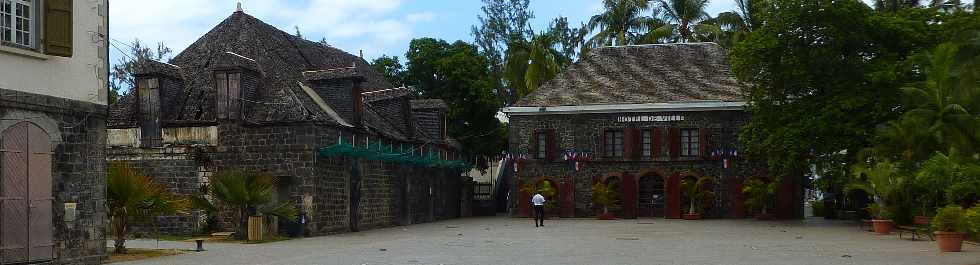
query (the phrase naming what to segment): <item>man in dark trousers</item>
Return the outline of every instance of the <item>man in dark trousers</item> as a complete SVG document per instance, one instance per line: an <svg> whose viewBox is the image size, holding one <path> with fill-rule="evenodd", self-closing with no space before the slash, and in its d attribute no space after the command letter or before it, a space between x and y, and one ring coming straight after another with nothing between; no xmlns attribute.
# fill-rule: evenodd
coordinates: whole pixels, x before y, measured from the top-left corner
<svg viewBox="0 0 980 265"><path fill-rule="evenodd" d="M545 200L544 196L540 194L540 190L532 196L531 202L534 208L535 222L535 227L543 226L544 216L544 206Z"/></svg>

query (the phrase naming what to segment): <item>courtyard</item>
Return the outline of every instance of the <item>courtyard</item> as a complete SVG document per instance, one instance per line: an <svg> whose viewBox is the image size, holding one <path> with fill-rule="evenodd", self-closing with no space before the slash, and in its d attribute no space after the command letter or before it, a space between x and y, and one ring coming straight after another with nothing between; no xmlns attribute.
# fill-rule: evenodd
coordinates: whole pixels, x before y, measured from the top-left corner
<svg viewBox="0 0 980 265"><path fill-rule="evenodd" d="M458 219L431 223L260 244L205 243L206 251L116 264L930 264L971 265L980 264L980 246L964 244L962 253L939 253L934 242L899 239L897 234L882 236L859 230L853 222L812 219L791 221L717 220L686 221L682 220L642 219L605 221L586 219L570 219L548 220L545 227L534 228L532 220L500 217ZM157 248L159 242L152 240L135 240L127 243L131 248ZM159 248L194 249L193 243L160 241Z"/></svg>

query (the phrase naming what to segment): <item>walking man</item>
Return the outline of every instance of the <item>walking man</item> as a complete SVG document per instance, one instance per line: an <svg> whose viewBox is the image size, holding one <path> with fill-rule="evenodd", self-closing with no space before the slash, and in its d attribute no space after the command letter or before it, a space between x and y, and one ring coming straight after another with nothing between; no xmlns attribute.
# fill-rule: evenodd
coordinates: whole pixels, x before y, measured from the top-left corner
<svg viewBox="0 0 980 265"><path fill-rule="evenodd" d="M540 190L534 194L531 201L534 208L534 212L535 224L536 227L543 226L544 216L544 206L545 200L544 196L540 194Z"/></svg>

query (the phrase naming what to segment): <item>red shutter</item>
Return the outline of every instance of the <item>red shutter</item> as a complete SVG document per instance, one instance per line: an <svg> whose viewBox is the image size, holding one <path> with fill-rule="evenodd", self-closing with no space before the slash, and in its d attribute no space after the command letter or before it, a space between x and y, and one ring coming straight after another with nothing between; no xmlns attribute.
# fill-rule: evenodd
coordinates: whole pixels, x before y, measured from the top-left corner
<svg viewBox="0 0 980 265"><path fill-rule="evenodd" d="M651 131L651 157L654 159L659 158L661 153L662 137L661 133L660 128L652 128Z"/></svg>
<svg viewBox="0 0 980 265"><path fill-rule="evenodd" d="M537 159L537 148L538 144L537 140L538 140L537 134L538 132L534 130L532 130L530 135L528 152L528 158L533 159Z"/></svg>
<svg viewBox="0 0 980 265"><path fill-rule="evenodd" d="M603 129L599 129L598 134L598 141L599 145L595 153L597 154L596 158L600 158L606 156L605 152L606 142L605 132Z"/></svg>
<svg viewBox="0 0 980 265"><path fill-rule="evenodd" d="M668 140L670 145L670 149L669 150L671 158L675 158L679 157L680 153L680 128L669 128L668 136Z"/></svg>
<svg viewBox="0 0 980 265"><path fill-rule="evenodd" d="M624 131L624 141L623 139L624 147L624 159L636 159L637 155L638 146L636 141L639 135L639 132L637 128L626 128Z"/></svg>
<svg viewBox="0 0 980 265"><path fill-rule="evenodd" d="M699 154L701 158L707 159L710 155L706 152L711 149L708 148L709 143L710 133L708 129L706 128L700 128L699 131Z"/></svg>
<svg viewBox="0 0 980 265"><path fill-rule="evenodd" d="M555 130L551 129L546 132L546 148L547 146L546 155L546 159L549 161L554 161L557 157L558 149L558 145Z"/></svg>

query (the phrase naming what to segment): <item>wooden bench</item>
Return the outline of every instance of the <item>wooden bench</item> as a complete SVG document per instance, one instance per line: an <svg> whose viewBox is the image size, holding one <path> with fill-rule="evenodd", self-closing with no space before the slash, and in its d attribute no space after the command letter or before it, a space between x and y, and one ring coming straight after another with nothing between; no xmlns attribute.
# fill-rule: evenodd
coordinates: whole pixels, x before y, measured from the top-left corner
<svg viewBox="0 0 980 265"><path fill-rule="evenodd" d="M911 233L912 237L912 240L916 240L916 237L921 238L925 238L921 235L924 234L930 239L930 241L934 240L933 235L928 226L896 226L896 231L897 229L901 240L904 233Z"/></svg>

